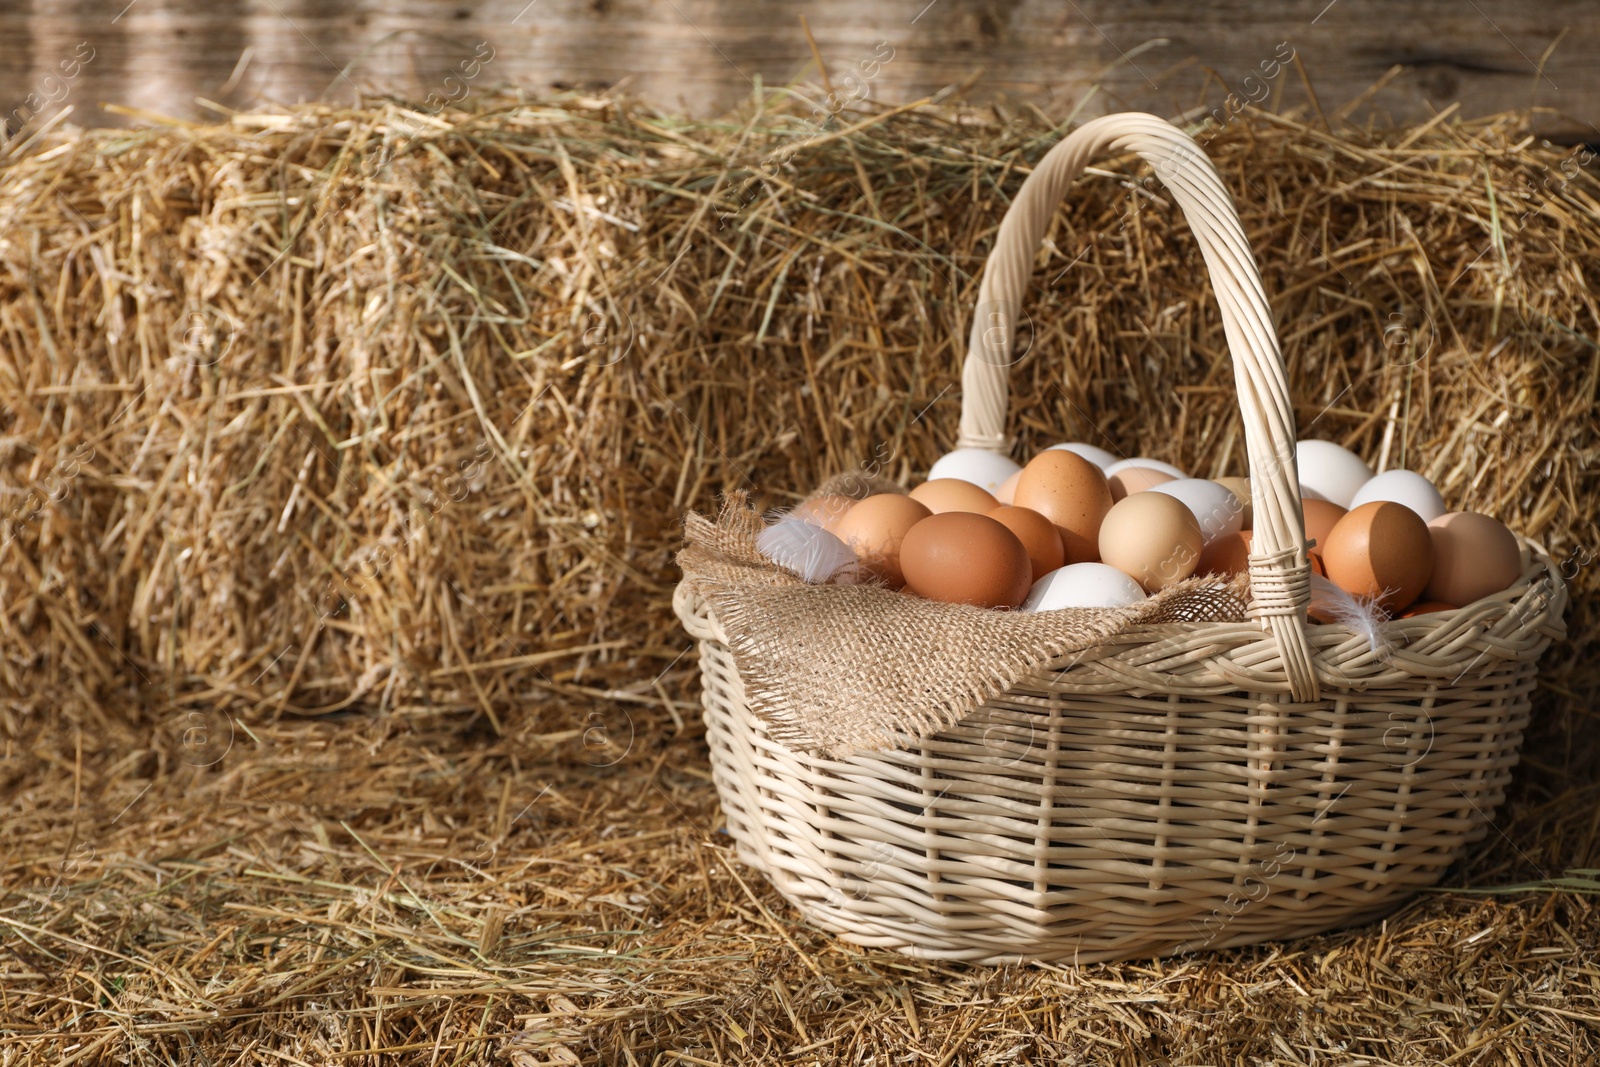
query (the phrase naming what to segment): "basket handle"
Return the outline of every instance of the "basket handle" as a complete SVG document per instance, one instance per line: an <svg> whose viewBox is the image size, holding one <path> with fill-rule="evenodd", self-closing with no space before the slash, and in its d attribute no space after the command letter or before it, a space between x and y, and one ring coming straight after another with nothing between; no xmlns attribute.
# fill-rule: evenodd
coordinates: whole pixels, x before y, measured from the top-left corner
<svg viewBox="0 0 1600 1067"><path fill-rule="evenodd" d="M1250 247L1230 196L1211 162L1192 138L1153 114L1111 114L1083 124L1046 154L1025 181L1002 222L983 275L962 376L963 393L959 445L1007 453L1011 442L1003 432L1008 398L1008 369L1020 302L1031 275L1037 250L1065 189L1093 156L1131 150L1148 161L1183 210L1209 268L1232 358L1250 468L1253 514L1253 541L1249 564L1252 614L1275 639L1294 700L1316 700L1319 692L1305 630L1309 575L1295 455L1296 432L1286 377L1269 307Z"/></svg>

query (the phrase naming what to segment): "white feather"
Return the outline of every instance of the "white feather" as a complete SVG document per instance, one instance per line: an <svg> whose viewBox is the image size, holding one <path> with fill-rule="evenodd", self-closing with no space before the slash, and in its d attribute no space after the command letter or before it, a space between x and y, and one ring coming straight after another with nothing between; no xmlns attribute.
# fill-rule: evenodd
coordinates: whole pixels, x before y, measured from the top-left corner
<svg viewBox="0 0 1600 1067"><path fill-rule="evenodd" d="M1310 608L1316 614L1329 619L1364 639L1373 653L1385 658L1393 651L1383 626L1387 616L1378 605L1379 598L1358 597L1346 591L1326 578L1313 572L1311 576L1311 595Z"/></svg>
<svg viewBox="0 0 1600 1067"><path fill-rule="evenodd" d="M767 528L758 535L756 547L769 560L797 574L808 583L817 584L833 580L838 584L854 584L856 561L853 551L835 535L821 528L799 520L789 519Z"/></svg>

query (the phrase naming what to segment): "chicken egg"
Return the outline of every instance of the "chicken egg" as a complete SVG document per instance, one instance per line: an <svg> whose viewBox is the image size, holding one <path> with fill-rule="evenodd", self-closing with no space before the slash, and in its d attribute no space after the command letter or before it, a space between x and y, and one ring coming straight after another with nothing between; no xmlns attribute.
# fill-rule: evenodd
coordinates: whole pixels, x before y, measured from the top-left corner
<svg viewBox="0 0 1600 1067"><path fill-rule="evenodd" d="M1297 470L1302 491L1309 488L1318 496L1346 508L1350 508L1356 492L1374 476L1370 467L1350 450L1331 442L1314 440L1303 440L1296 444Z"/></svg>
<svg viewBox="0 0 1600 1067"><path fill-rule="evenodd" d="M909 497L925 505L934 514L954 511L986 513L1000 506L995 497L975 484L958 478L943 478L928 481L912 490Z"/></svg>
<svg viewBox="0 0 1600 1067"><path fill-rule="evenodd" d="M1199 524L1188 507L1175 497L1153 492L1134 493L1114 505L1106 515L1099 531L1100 559L1134 578L1148 591L1154 592L1189 577L1196 568L1204 544Z"/></svg>
<svg viewBox="0 0 1600 1067"><path fill-rule="evenodd" d="M1375 598L1383 609L1393 614L1415 601L1428 583L1434 567L1434 548L1427 524L1407 507L1390 501L1375 501L1352 510L1336 523L1321 554L1331 582L1357 597Z"/></svg>
<svg viewBox="0 0 1600 1067"><path fill-rule="evenodd" d="M1350 504L1352 509L1374 501L1386 500L1403 504L1428 523L1444 514L1446 510L1442 496L1434 485L1421 475L1409 470L1395 469L1378 474L1361 486Z"/></svg>
<svg viewBox="0 0 1600 1067"><path fill-rule="evenodd" d="M1230 577L1247 572L1251 541L1249 531L1220 535L1204 545L1194 572L1201 575L1212 574Z"/></svg>
<svg viewBox="0 0 1600 1067"><path fill-rule="evenodd" d="M1014 503L1015 488L1021 476L1020 468L1004 482L999 487L994 493L995 498L1000 505L1010 505Z"/></svg>
<svg viewBox="0 0 1600 1067"><path fill-rule="evenodd" d="M1123 572L1107 564L1090 562L1069 565L1050 572L1034 583L1021 607L1022 611L1035 612L1074 608L1110 608L1127 606L1146 599L1146 595L1137 582Z"/></svg>
<svg viewBox="0 0 1600 1067"><path fill-rule="evenodd" d="M1240 503L1242 509L1241 518L1241 530L1251 530L1253 523L1253 510L1252 505L1253 495L1249 480L1243 477L1233 476L1224 476L1214 480L1228 489Z"/></svg>
<svg viewBox="0 0 1600 1067"><path fill-rule="evenodd" d="M1060 533L1068 562L1083 562L1099 560L1099 525L1113 504L1106 477L1096 465L1071 451L1048 450L1035 457L1023 470L1014 495L1014 504L1040 513L1056 525Z"/></svg>
<svg viewBox="0 0 1600 1067"><path fill-rule="evenodd" d="M1347 509L1329 501L1317 499L1309 499L1302 497L1302 516L1305 535L1309 541L1314 542L1313 549L1319 553L1325 549L1329 535L1335 524L1347 514Z"/></svg>
<svg viewBox="0 0 1600 1067"><path fill-rule="evenodd" d="M1521 550L1515 535L1494 517L1471 512L1454 512L1437 517L1427 524L1434 552L1434 567L1423 594L1427 599L1460 605L1466 605L1504 590L1514 584L1522 575Z"/></svg>
<svg viewBox="0 0 1600 1067"><path fill-rule="evenodd" d="M900 588L905 584L900 562L901 544L908 531L932 514L926 506L906 495L887 493L872 495L856 503L836 524L836 535L849 546L860 561L864 572L893 588Z"/></svg>
<svg viewBox="0 0 1600 1067"><path fill-rule="evenodd" d="M1243 507L1230 490L1214 481L1202 479L1177 479L1153 487L1152 491L1175 497L1188 506L1199 522L1203 538L1207 543L1224 534L1236 534L1242 530Z"/></svg>
<svg viewBox="0 0 1600 1067"><path fill-rule="evenodd" d="M996 608L1014 608L1023 602L1032 583L1030 562L1023 544L1006 526L989 516L968 512L947 512L928 517L912 526L904 536L899 557L908 591L941 602Z"/></svg>
<svg viewBox="0 0 1600 1067"><path fill-rule="evenodd" d="M1126 467L1108 476L1108 484L1112 494L1113 502L1118 501L1133 493L1152 490L1158 486L1177 480L1167 472L1143 467Z"/></svg>
<svg viewBox="0 0 1600 1067"><path fill-rule="evenodd" d="M1036 581L1046 573L1062 567L1065 561L1065 552L1058 529L1043 515L1030 509L1013 506L1003 506L986 513L1018 537L1028 555L1032 571L1032 580Z"/></svg>

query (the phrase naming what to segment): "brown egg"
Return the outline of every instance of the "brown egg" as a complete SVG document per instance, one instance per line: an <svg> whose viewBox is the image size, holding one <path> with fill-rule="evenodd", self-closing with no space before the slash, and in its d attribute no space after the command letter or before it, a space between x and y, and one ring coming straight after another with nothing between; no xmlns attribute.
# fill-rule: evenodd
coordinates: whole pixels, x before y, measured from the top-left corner
<svg viewBox="0 0 1600 1067"><path fill-rule="evenodd" d="M1429 581L1434 565L1434 549L1427 525L1413 510L1390 501L1374 501L1352 510L1335 524L1321 553L1330 581L1355 596L1380 598L1377 603L1392 615L1415 601Z"/></svg>
<svg viewBox="0 0 1600 1067"><path fill-rule="evenodd" d="M1451 512L1436 518L1427 524L1435 555L1434 569L1423 594L1429 599L1464 605L1502 591L1515 583L1522 575L1521 551L1515 535L1503 524L1490 516L1469 512Z"/></svg>
<svg viewBox="0 0 1600 1067"><path fill-rule="evenodd" d="M988 513L1001 505L988 491L964 479L942 478L926 482L911 491L910 497L925 505L934 514L957 512Z"/></svg>
<svg viewBox="0 0 1600 1067"><path fill-rule="evenodd" d="M949 512L929 517L909 529L899 551L907 590L932 600L985 607L1013 608L1024 602L1032 583L1032 569L1023 543L1004 525L990 516L967 512Z"/></svg>
<svg viewBox="0 0 1600 1067"><path fill-rule="evenodd" d="M1458 606L1447 603L1429 600L1415 603L1400 613L1399 618L1410 618L1433 613L1458 610Z"/></svg>
<svg viewBox="0 0 1600 1067"><path fill-rule="evenodd" d="M1347 510L1339 505L1325 500L1302 499L1303 522L1307 539L1314 542L1313 549L1319 553L1324 553L1328 536L1335 524L1347 514Z"/></svg>
<svg viewBox="0 0 1600 1067"><path fill-rule="evenodd" d="M1235 574L1242 574L1250 570L1250 549L1254 542L1254 531L1246 530L1234 535L1245 541L1245 556ZM1317 552L1306 552L1306 559L1313 573L1328 578L1328 568L1322 560L1322 555ZM1195 567L1195 574L1206 574L1205 562L1212 559L1216 540L1205 546L1205 552L1200 553L1200 566Z"/></svg>
<svg viewBox="0 0 1600 1067"><path fill-rule="evenodd" d="M1249 532L1253 524L1252 493L1248 478L1234 476L1218 477L1213 480L1229 489L1242 506L1242 529Z"/></svg>
<svg viewBox="0 0 1600 1067"><path fill-rule="evenodd" d="M1148 490L1158 485L1175 480L1174 476L1162 471L1138 467L1128 467L1110 476L1108 480L1108 485L1112 495L1113 502L1118 501L1131 494Z"/></svg>
<svg viewBox="0 0 1600 1067"><path fill-rule="evenodd" d="M1203 543L1202 531L1193 513L1182 501L1163 493L1136 492L1116 503L1107 514L1099 530L1099 549L1102 560L1134 578L1149 592L1154 592L1189 577L1197 566Z"/></svg>
<svg viewBox="0 0 1600 1067"><path fill-rule="evenodd" d="M807 522L834 532L837 523L856 502L852 497L836 494L825 494L805 500L790 513L789 518Z"/></svg>
<svg viewBox="0 0 1600 1067"><path fill-rule="evenodd" d="M1101 523L1113 503L1106 477L1098 466L1067 450L1047 450L1037 456L1023 469L1014 494L1014 505L1040 512L1056 526L1061 535L1067 563L1099 561L1099 532Z"/></svg>
<svg viewBox="0 0 1600 1067"><path fill-rule="evenodd" d="M858 502L836 523L835 534L854 550L868 575L881 580L892 588L900 588L905 584L900 562L901 544L908 530L932 514L926 506L906 495L894 494L875 494Z"/></svg>
<svg viewBox="0 0 1600 1067"><path fill-rule="evenodd" d="M1015 506L1002 506L988 513L989 517L995 519L1016 535L1027 553L1032 567L1032 580L1036 581L1045 574L1064 565L1065 553L1059 532L1053 523L1038 512Z"/></svg>
<svg viewBox="0 0 1600 1067"><path fill-rule="evenodd" d="M1015 490L1022 473L1020 469L1005 480L998 488L994 495L998 503L1004 506L1014 505Z"/></svg>
<svg viewBox="0 0 1600 1067"><path fill-rule="evenodd" d="M1211 574L1229 576L1245 573L1248 568L1248 556L1250 549L1250 535L1247 531L1239 533L1225 533L1214 539L1204 547L1194 570L1194 574Z"/></svg>

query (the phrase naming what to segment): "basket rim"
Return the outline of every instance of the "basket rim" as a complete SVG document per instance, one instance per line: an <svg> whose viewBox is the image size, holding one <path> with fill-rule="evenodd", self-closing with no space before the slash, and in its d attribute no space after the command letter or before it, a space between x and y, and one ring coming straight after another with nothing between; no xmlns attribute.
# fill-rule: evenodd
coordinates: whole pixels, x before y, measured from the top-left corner
<svg viewBox="0 0 1600 1067"><path fill-rule="evenodd" d="M1340 624L1307 621L1305 629L1318 683L1329 690L1304 706L1323 706L1345 692L1468 676L1481 661L1486 671L1509 654L1489 657L1486 650L1440 637L1472 634L1479 624L1500 644L1539 635L1528 647L1509 653L1510 658L1536 660L1553 641L1564 636L1568 590L1551 554L1543 545L1513 531L1526 556L1522 576L1509 588L1455 609L1384 621L1383 634L1393 643L1381 650L1371 650L1364 638ZM1099 667L1125 677L1124 691L1164 691L1217 697L1229 692L1290 693L1289 681L1271 655L1272 635L1255 619L1234 622L1198 620L1152 623L1131 628L1094 647L1038 663L991 700L1027 687L1029 678L1058 674L1072 666ZM683 578L674 590L674 611L692 638L729 644L711 605ZM1249 651L1251 664L1231 663L1232 675L1222 673L1212 665L1241 651ZM1435 661L1424 670L1419 660L1426 655ZM1446 657L1455 645L1456 657Z"/></svg>

